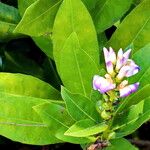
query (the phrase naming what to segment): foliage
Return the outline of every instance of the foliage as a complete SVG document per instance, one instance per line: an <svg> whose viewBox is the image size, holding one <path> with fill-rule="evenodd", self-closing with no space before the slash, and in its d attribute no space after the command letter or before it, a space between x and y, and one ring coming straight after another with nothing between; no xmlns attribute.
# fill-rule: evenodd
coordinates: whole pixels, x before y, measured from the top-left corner
<svg viewBox="0 0 150 150"><path fill-rule="evenodd" d="M150 0L130 0L126 1L120 0L28 0L18 0L18 8L0 2L0 63L1 67L0 80L0 134L10 139L24 143L38 145L42 145L67 142L79 144L84 144L83 149L94 145L101 137L106 135L109 129L109 135L107 135L108 145L104 149L109 150L126 149L135 150L137 149L125 139L123 137L132 133L140 127L144 123L150 119L150 92L149 94L150 86L150 51ZM109 123L102 118L97 108L98 102L102 100L103 96L92 88L92 79L95 74L105 75L104 62L102 51L103 46L113 48L117 51L121 48L125 49L132 48L133 50L132 58L141 68L140 72L129 79L130 83L140 82L139 90L135 93L125 98L121 98L121 102L116 109ZM116 30L109 38L106 31L116 25ZM31 44L35 45L32 48Z"/></svg>

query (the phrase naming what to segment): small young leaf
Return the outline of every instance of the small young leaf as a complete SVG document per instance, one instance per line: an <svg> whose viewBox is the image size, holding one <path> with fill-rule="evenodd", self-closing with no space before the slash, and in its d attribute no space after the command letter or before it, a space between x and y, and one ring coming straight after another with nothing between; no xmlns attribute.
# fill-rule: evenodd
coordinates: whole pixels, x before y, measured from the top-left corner
<svg viewBox="0 0 150 150"><path fill-rule="evenodd" d="M65 133L65 135L76 137L85 137L100 133L106 130L108 126L109 125L107 125L104 123L96 124L92 121L89 119L84 119L86 120L81 120L77 122L68 129Z"/></svg>
<svg viewBox="0 0 150 150"><path fill-rule="evenodd" d="M109 42L108 41L108 45L112 46L114 49L119 50L117 49L122 48L124 49L129 45L132 43L133 43L135 51L139 50L141 48L150 42L150 8L149 10L150 5L150 1L148 0L144 0L126 17L120 25L119 27L113 35Z"/></svg>
<svg viewBox="0 0 150 150"><path fill-rule="evenodd" d="M80 138L73 137L69 136L65 136L64 134L74 122L70 116L65 109L65 108L59 105L54 104L50 103L46 103L44 104L38 105L32 108L42 117L44 123L46 123L49 128L50 132L57 137L57 138L66 142L81 144L79 143L85 143L92 142L96 140L94 137Z"/></svg>
<svg viewBox="0 0 150 150"><path fill-rule="evenodd" d="M62 87L61 92L62 97L64 100L66 104L67 109L69 113L74 119L78 121L81 120L85 119L89 119L94 122L96 123L100 121L100 116L96 110L96 107L94 103L87 98L79 94L73 94L69 92L69 91Z"/></svg>
<svg viewBox="0 0 150 150"><path fill-rule="evenodd" d="M1 2L0 3L0 21L7 22L8 23L17 24L19 22L21 18L17 9L11 6L4 4Z"/></svg>

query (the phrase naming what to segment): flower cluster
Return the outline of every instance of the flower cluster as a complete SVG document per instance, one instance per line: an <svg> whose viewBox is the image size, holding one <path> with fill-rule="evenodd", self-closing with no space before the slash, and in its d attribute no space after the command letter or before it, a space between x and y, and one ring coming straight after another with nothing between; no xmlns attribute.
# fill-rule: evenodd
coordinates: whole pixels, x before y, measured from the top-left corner
<svg viewBox="0 0 150 150"><path fill-rule="evenodd" d="M95 75L93 79L93 86L94 90L98 90L100 93L104 94L109 92L110 91L114 90L119 92L119 96L117 97L125 97L133 93L137 90L139 86L139 82L129 85L128 86L128 81L123 78L134 76L132 75L134 75L139 72L140 68L139 67L133 60L129 59L131 53L131 49L127 50L124 54L122 49L119 50L117 56L116 54L112 48L110 46L109 50L105 48L103 48L107 72L107 74L105 74L105 77L102 77L98 75Z"/></svg>

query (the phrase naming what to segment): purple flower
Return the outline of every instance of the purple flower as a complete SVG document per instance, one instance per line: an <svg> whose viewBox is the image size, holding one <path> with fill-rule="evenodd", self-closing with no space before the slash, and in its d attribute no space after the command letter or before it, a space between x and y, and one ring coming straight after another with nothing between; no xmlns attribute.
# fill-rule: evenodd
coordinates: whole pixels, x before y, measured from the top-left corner
<svg viewBox="0 0 150 150"><path fill-rule="evenodd" d="M136 65L134 61L129 59L128 59L126 63L120 70L117 76L117 79L120 80L121 80L125 77L129 77L134 75L139 72L140 68L138 65Z"/></svg>
<svg viewBox="0 0 150 150"><path fill-rule="evenodd" d="M116 55L113 49L110 47L108 51L105 47L103 49L105 60L107 72L112 75L114 74L114 66L112 65L115 65L116 61Z"/></svg>
<svg viewBox="0 0 150 150"><path fill-rule="evenodd" d="M117 57L117 61L115 70L117 71L124 65L125 65L130 56L131 52L131 49L127 50L124 54L122 49L121 48L118 52Z"/></svg>
<svg viewBox="0 0 150 150"><path fill-rule="evenodd" d="M105 79L105 78L98 75L95 75L93 78L93 88L94 90L98 90L99 92L103 94L109 91L110 90L114 89L116 86L117 85L113 84L112 80L108 79L109 78Z"/></svg>
<svg viewBox="0 0 150 150"><path fill-rule="evenodd" d="M120 89L119 88L120 97L126 97L135 92L136 92L139 86L139 82L132 84L124 87Z"/></svg>

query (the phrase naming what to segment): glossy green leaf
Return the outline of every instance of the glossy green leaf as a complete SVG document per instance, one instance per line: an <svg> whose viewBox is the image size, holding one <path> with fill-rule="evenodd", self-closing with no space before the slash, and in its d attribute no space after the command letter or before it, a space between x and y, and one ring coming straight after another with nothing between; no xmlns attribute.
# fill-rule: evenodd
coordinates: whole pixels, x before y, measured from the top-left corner
<svg viewBox="0 0 150 150"><path fill-rule="evenodd" d="M130 7L132 3L132 0L126 0L128 1L120 0L99 0L96 6L96 9L94 15L93 13L93 18L96 28L97 32L100 33L104 31L105 30L110 27L122 17Z"/></svg>
<svg viewBox="0 0 150 150"><path fill-rule="evenodd" d="M19 22L21 18L17 9L11 6L5 4L1 2L0 3L0 21L6 22L9 23L15 24Z"/></svg>
<svg viewBox="0 0 150 150"><path fill-rule="evenodd" d="M60 99L60 96L59 92L50 85L39 79L28 75L18 74L4 73L0 73L0 91L12 94L21 95L36 97L40 98L49 99Z"/></svg>
<svg viewBox="0 0 150 150"><path fill-rule="evenodd" d="M21 15L22 17L25 11L30 5L36 1L37 0L18 0L18 5L19 11Z"/></svg>
<svg viewBox="0 0 150 150"><path fill-rule="evenodd" d="M78 39L80 44L80 49L84 50L86 54L90 56L97 65L99 64L99 52L97 39L95 30L91 17L88 12L87 10L81 1L82 0L64 0L60 7L55 19L53 31L54 54L54 58L57 66L58 71L60 70L59 65L61 64L60 61L61 61L60 57L63 56L64 50L64 45L69 37L71 37L72 33L76 33ZM68 68L67 65L65 68L69 69ZM90 65L89 62L88 65ZM70 63L69 61L68 64ZM70 71L71 72L73 69Z"/></svg>
<svg viewBox="0 0 150 150"><path fill-rule="evenodd" d="M114 123L114 127L118 128L118 130L116 132L116 137L122 137L128 135L132 133L136 130L144 123L150 119L150 108L149 110L150 104L150 98L148 98L142 101L138 104L130 108L128 112L119 116L118 117Z"/></svg>
<svg viewBox="0 0 150 150"><path fill-rule="evenodd" d="M0 109L0 134L12 140L21 142L22 143L38 145L43 145L57 143L61 141L57 139L57 138L52 135L48 128L48 126L42 121L40 117L32 108L33 106L41 104L46 102L46 100L30 97L11 94L0 92L0 104L1 102Z"/></svg>
<svg viewBox="0 0 150 150"><path fill-rule="evenodd" d="M61 79L63 82L66 88L75 93L79 93L89 97L92 89L92 79L95 74L98 74L99 70L98 70L97 66L92 59L80 46L76 33L72 33L68 39L66 41L62 50L61 49L60 64L58 68L58 69Z"/></svg>
<svg viewBox="0 0 150 150"><path fill-rule="evenodd" d="M53 25L54 19L58 9L61 2L61 0L50 1L48 0L37 0L37 1L29 6L26 10L23 16L23 17L20 22L17 26L15 30L15 32L21 33L32 36L40 36L45 35L49 36L51 33Z"/></svg>
<svg viewBox="0 0 150 150"><path fill-rule="evenodd" d="M103 149L106 150L139 150L128 141L125 139L121 138L119 139L115 139L110 141L111 143L112 144L108 147Z"/></svg>
<svg viewBox="0 0 150 150"><path fill-rule="evenodd" d="M79 94L73 94L71 93L66 89L62 87L61 92L62 97L64 100L66 104L67 110L72 117L76 120L78 121L81 120L85 119L89 119L94 122L96 123L100 120L100 116L96 110L96 107L94 103L87 98Z"/></svg>
<svg viewBox="0 0 150 150"><path fill-rule="evenodd" d="M64 107L54 104L50 103L46 103L44 104L33 107L36 112L40 115L44 122L45 123L48 125L49 129L52 133L54 135L59 139L64 141L67 142L80 144L78 143L86 143L90 142L95 141L95 137L79 138L69 136L65 136L64 134L74 122L70 116L68 114Z"/></svg>
<svg viewBox="0 0 150 150"><path fill-rule="evenodd" d="M84 119L86 120L81 120L72 125L65 133L65 135L76 137L85 137L97 134L102 132L106 130L108 126L109 125L107 125L104 123L97 124L93 123L94 122L89 119Z"/></svg>
<svg viewBox="0 0 150 150"><path fill-rule="evenodd" d="M117 50L120 48L125 48L129 45L133 43L135 50L136 51L143 47L150 42L150 8L149 10L150 5L150 1L149 0L145 0L137 6L123 21L120 25L119 27L113 35L108 44L110 46L111 46Z"/></svg>

